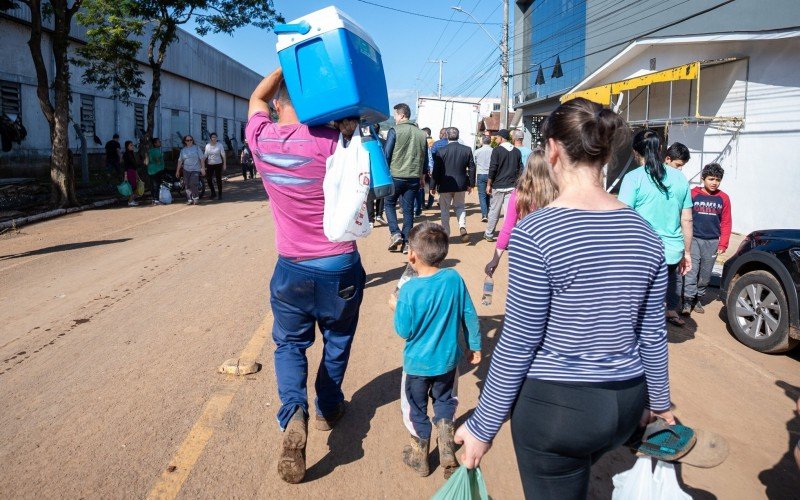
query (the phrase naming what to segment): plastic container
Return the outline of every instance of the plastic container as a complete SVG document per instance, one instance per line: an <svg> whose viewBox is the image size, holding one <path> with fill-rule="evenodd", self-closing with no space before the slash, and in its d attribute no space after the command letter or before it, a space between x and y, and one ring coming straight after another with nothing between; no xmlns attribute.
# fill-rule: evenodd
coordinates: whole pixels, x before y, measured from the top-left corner
<svg viewBox="0 0 800 500"><path fill-rule="evenodd" d="M487 275L484 281L483 287L482 302L484 306L492 305L493 285L493 278Z"/></svg>
<svg viewBox="0 0 800 500"><path fill-rule="evenodd" d="M394 194L394 184L383 148L382 144L373 127L368 127L369 131L367 135L362 134L362 146L367 150L370 160L370 188L372 193L377 200Z"/></svg>
<svg viewBox="0 0 800 500"><path fill-rule="evenodd" d="M358 116L362 121L372 124L387 120L389 113L388 92L380 53L371 37L348 16L332 5L297 19L288 24L274 27L278 37L276 46L285 81L296 112L300 121L308 125L321 125L334 120Z"/></svg>
<svg viewBox="0 0 800 500"><path fill-rule="evenodd" d="M396 286L395 290L393 292L396 298L399 297L399 292L402 287L412 278L418 275L416 271L413 268L410 263L408 263Z"/></svg>

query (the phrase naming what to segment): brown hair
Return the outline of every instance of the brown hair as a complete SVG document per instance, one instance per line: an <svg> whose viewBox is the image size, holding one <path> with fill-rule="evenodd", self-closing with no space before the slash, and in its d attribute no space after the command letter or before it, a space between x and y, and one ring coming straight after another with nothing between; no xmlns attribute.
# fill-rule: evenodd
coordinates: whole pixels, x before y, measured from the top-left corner
<svg viewBox="0 0 800 500"><path fill-rule="evenodd" d="M569 159L574 162L596 163L604 164L618 148L627 142L629 132L626 122L616 113L584 98L575 98L560 105L542 124L541 132L545 139L553 139L562 144Z"/></svg>
<svg viewBox="0 0 800 500"><path fill-rule="evenodd" d="M518 181L516 188L516 205L517 219L520 220L533 211L548 205L558 196L558 188L550 176L550 167L545 158L544 150L536 149L531 153L527 159L525 171Z"/></svg>
<svg viewBox="0 0 800 500"><path fill-rule="evenodd" d="M430 266L438 267L447 255L449 247L449 238L442 225L429 222L424 222L421 224L415 225L409 233L409 247L424 263Z"/></svg>

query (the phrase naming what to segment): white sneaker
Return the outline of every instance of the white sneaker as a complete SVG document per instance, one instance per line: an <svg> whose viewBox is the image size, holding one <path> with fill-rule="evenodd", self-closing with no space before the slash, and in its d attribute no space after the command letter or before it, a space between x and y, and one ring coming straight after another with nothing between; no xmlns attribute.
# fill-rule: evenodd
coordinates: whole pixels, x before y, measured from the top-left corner
<svg viewBox="0 0 800 500"><path fill-rule="evenodd" d="M138 202L134 201L130 201L128 204L128 206L134 207L132 206L137 206L139 205Z"/></svg>
<svg viewBox="0 0 800 500"><path fill-rule="evenodd" d="M193 200L190 198L188 198L186 203L187 205L191 205L193 204Z"/></svg>

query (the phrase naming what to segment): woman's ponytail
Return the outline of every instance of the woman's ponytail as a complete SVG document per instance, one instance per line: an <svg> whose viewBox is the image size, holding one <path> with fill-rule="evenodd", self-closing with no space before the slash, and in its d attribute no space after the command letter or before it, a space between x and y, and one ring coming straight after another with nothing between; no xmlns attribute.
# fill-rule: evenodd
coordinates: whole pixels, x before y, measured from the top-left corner
<svg viewBox="0 0 800 500"><path fill-rule="evenodd" d="M666 170L663 164L663 159L661 155L661 142L658 135L654 130L646 129L639 132L634 136L632 144L632 149L640 155L644 160L644 165L645 171L653 181L661 192L667 194L670 190L664 183L666 175Z"/></svg>

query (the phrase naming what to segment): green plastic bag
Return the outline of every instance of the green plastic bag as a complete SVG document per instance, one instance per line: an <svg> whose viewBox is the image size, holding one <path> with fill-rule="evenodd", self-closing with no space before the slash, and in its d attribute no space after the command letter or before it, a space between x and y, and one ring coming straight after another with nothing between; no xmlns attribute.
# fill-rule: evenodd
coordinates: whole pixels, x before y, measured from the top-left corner
<svg viewBox="0 0 800 500"><path fill-rule="evenodd" d="M488 492L479 467L475 469L468 469L462 466L460 466L449 479L431 498L431 500L489 500Z"/></svg>
<svg viewBox="0 0 800 500"><path fill-rule="evenodd" d="M123 182L118 185L117 186L118 191L122 197L127 197L131 196L132 192L132 188L130 184L127 180L124 180Z"/></svg>

